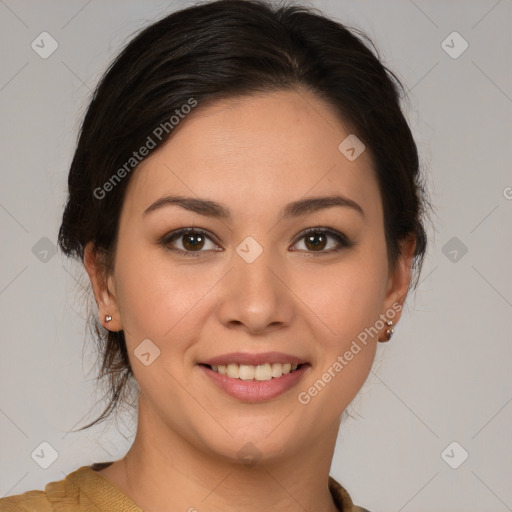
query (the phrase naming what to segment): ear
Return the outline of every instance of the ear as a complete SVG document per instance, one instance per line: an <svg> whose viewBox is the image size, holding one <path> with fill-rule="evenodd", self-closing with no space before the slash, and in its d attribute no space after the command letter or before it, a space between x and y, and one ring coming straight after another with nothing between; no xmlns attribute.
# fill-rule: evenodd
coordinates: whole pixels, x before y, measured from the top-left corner
<svg viewBox="0 0 512 512"><path fill-rule="evenodd" d="M118 307L114 280L112 276L107 275L107 270L104 261L95 249L91 241L85 248L84 253L84 264L93 288L95 299L98 307L100 323L107 329L111 331L118 331L123 329ZM112 316L112 320L107 323L105 319L106 315Z"/></svg>
<svg viewBox="0 0 512 512"><path fill-rule="evenodd" d="M392 310L396 313L392 319L395 326L400 319L403 307L409 288L411 280L411 272L416 244L416 239L413 235L400 242L400 253L395 265L390 271L386 289L386 294L384 304L384 312Z"/></svg>

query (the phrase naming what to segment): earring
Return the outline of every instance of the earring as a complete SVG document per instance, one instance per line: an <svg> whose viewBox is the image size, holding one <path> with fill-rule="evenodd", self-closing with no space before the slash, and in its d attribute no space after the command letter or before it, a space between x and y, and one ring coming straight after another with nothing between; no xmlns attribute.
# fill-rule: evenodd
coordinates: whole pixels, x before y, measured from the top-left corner
<svg viewBox="0 0 512 512"><path fill-rule="evenodd" d="M107 322L107 323L111 321L112 320L112 316L108 315L106 315L105 318L105 322Z"/></svg>
<svg viewBox="0 0 512 512"><path fill-rule="evenodd" d="M386 339L382 340L380 340L378 341L384 342L388 342L391 338L394 332L393 327L393 322L390 320L386 322L386 324L388 327L388 329L386 331Z"/></svg>

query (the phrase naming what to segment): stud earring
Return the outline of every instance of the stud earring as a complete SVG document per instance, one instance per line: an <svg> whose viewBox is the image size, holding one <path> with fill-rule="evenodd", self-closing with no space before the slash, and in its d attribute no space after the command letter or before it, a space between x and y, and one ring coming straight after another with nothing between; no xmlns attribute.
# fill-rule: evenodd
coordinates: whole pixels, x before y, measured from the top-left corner
<svg viewBox="0 0 512 512"><path fill-rule="evenodd" d="M105 318L105 322L107 322L107 323L111 321L112 320L112 316L108 315L106 315Z"/></svg>
<svg viewBox="0 0 512 512"><path fill-rule="evenodd" d="M394 332L393 327L393 322L390 320L386 322L386 324L388 327L385 334L386 334L386 339L381 340L380 338L379 341L384 342L388 342L391 338Z"/></svg>

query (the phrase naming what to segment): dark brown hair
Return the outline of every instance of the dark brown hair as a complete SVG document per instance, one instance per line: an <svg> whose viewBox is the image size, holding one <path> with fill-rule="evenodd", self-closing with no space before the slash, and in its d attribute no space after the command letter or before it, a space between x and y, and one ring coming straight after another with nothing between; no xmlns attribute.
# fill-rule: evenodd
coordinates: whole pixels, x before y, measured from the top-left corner
<svg viewBox="0 0 512 512"><path fill-rule="evenodd" d="M393 266L400 253L400 242L412 236L416 239L414 267L417 282L426 247L426 235L423 223L426 201L420 175L417 148L400 106L403 88L397 78L382 64L372 43L363 34L325 17L315 9L296 5L277 6L258 0L219 0L193 6L171 14L141 31L123 50L110 66L97 86L82 124L68 179L69 194L58 237L59 248L67 255L83 260L85 246L91 241L105 264L105 272L111 272L114 259L119 218L126 187L135 168L132 154L152 139L152 152L172 136L169 119L193 99L199 108L217 100L276 90L309 90L331 106L345 124L368 148L372 156L383 203L385 231L389 263ZM81 429L85 429L107 418L116 408L133 377L123 331L107 333L91 314L102 361L98 381L108 375L109 403L101 416ZM168 128L157 137L154 130L163 126Z"/></svg>

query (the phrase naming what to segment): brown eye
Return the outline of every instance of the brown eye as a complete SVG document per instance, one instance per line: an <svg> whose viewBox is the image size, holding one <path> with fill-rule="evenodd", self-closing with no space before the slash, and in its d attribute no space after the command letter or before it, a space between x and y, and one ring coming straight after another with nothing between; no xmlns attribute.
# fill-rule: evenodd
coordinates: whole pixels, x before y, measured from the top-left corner
<svg viewBox="0 0 512 512"><path fill-rule="evenodd" d="M304 233L302 233L299 242L303 241L304 248L298 248L310 253L319 253L317 254L311 254L314 256L336 252L344 248L350 247L353 245L344 234L331 229L321 228L310 228ZM328 244L330 239L335 241L336 243L332 244Z"/></svg>
<svg viewBox="0 0 512 512"><path fill-rule="evenodd" d="M189 233L191 234L186 234L181 236L182 240L183 240L182 244L186 250L195 251L193 250L200 249L204 246L205 238L203 234Z"/></svg>
<svg viewBox="0 0 512 512"><path fill-rule="evenodd" d="M325 234L321 233L316 233L318 234L313 234L305 236L305 244L307 248L313 251L319 250L323 250L325 247L327 242L327 238Z"/></svg>
<svg viewBox="0 0 512 512"><path fill-rule="evenodd" d="M165 235L160 241L160 244L164 246L167 250L188 256L200 256L201 254L210 250L218 250L218 246L213 242L211 237L202 230L194 228L184 228Z"/></svg>

